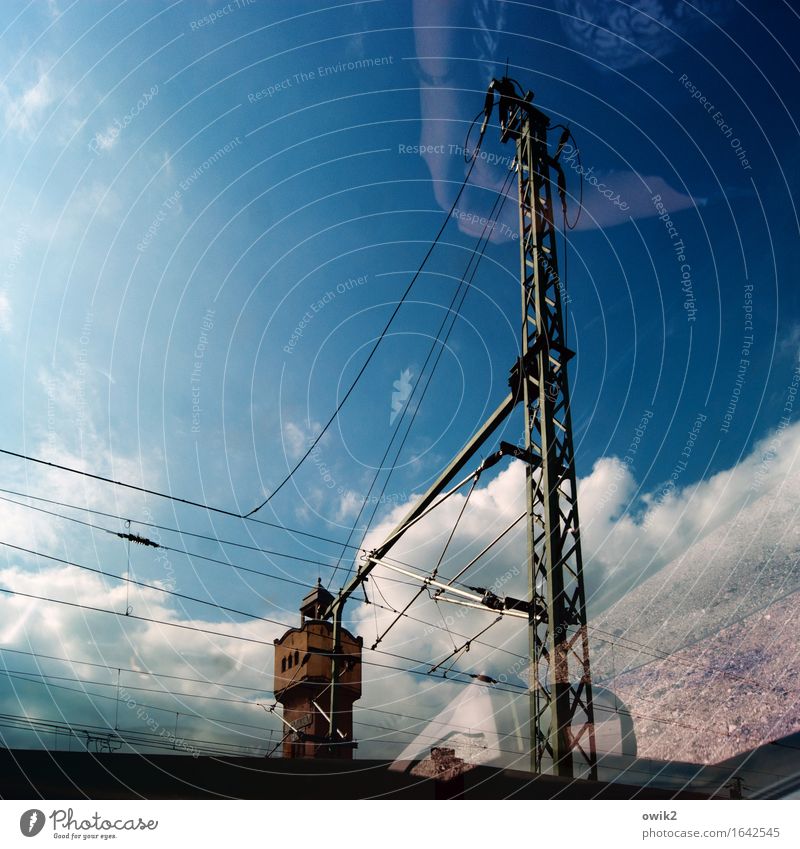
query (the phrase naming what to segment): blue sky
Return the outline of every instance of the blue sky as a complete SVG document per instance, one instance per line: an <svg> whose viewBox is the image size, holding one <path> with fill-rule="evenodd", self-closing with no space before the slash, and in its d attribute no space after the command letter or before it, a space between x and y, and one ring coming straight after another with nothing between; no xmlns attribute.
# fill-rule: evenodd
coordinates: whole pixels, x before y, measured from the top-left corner
<svg viewBox="0 0 800 849"><path fill-rule="evenodd" d="M724 521L734 520L759 490L701 500L710 489L760 466L776 433L786 435L764 473L768 489L792 475L796 437L787 400L798 360L800 309L794 275L798 260L796 14L789 4L682 2L411 3L101 2L5 3L1 20L0 376L4 401L0 446L238 512L250 511L278 485L347 390L441 224L466 171L461 148L490 78L508 72L535 92L537 106L573 129L586 178L580 224L568 234L569 335L578 353L571 374L578 474L587 481L587 557L597 611ZM413 387L478 235L465 219L453 220L338 420L295 477L258 516L333 540L346 540L390 438L397 380ZM370 528L372 545L502 399L518 345L519 307L515 198L512 193L456 324ZM342 553L336 545L40 469L3 457L1 487L328 563ZM169 564L139 547L132 553L137 578L291 623L303 590L174 554ZM125 544L100 532L5 505L2 539L119 574L127 568ZM181 669L183 646L159 655L157 632L130 636L122 623L89 617L40 646L24 626L4 635L4 644L124 665L139 638L168 668ZM79 598L124 598L124 585L83 576L9 549L3 585L58 586ZM489 213L509 154L492 127L459 210L469 216ZM171 539L193 551L312 583L332 570L203 540ZM518 500L513 469L481 481L484 518L468 517L460 553L469 552ZM276 636L241 618L145 593L133 609L157 606L165 618ZM423 571L445 539L445 519L407 549ZM428 695L400 676L380 698L402 690L432 711L450 697L449 685ZM52 690L39 711L81 722L83 703ZM441 648L407 628L397 644L416 657ZM237 659L263 681L272 653L263 647ZM580 192L577 159L569 159L570 217L577 215ZM491 579L516 563L512 544L485 572ZM234 648L222 641L220 669L235 682ZM648 422L629 467L620 466L644 416ZM352 604L355 629L378 612ZM522 421L510 418L502 437L516 442ZM353 534L359 544L374 504L370 501ZM5 711L33 695L6 692ZM30 612L31 628L51 615L39 606ZM668 484L690 441L686 463Z"/></svg>

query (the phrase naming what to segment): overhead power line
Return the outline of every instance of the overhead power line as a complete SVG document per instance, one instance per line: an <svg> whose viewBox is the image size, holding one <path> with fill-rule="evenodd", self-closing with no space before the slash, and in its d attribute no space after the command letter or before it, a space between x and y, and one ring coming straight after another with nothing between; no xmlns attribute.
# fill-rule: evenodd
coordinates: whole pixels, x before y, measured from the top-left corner
<svg viewBox="0 0 800 849"><path fill-rule="evenodd" d="M245 518L242 514L169 494L109 477L59 464L28 455L0 448L0 453L9 456L32 463L78 475L91 479L161 498L186 505L201 508L208 511L236 518Z"/></svg>
<svg viewBox="0 0 800 849"><path fill-rule="evenodd" d="M209 635L272 647L274 642L242 635L226 633L178 622L173 622L152 617L147 617L132 613L128 613L77 602L73 602L61 599L56 599L37 594L29 593L0 586L0 593L55 604L111 615L126 619L156 624ZM271 621L286 628L293 627L286 623Z"/></svg>
<svg viewBox="0 0 800 849"><path fill-rule="evenodd" d="M310 455L339 414L361 378L418 278L422 272L448 224L468 182L475 164L473 159L453 202L441 226L418 268L396 305L383 329L373 345L366 359L339 403L330 417L305 452L267 498L245 515L246 519L260 510L274 498L289 481Z"/></svg>
<svg viewBox="0 0 800 849"><path fill-rule="evenodd" d="M7 595L30 599L115 616L121 618L165 626L218 637L272 647L274 642L253 637L223 632L197 626L129 613L122 612L83 603L51 598L47 596L15 590L5 587L0 587L0 592ZM362 664L394 671L432 678L446 678L453 683L466 684L474 682L476 686L490 686L500 691L515 692L498 686L485 684L480 681L483 676L478 673L463 672L458 670L451 671L450 676L428 674L423 667L429 666L429 662L393 654L379 649L370 650L377 654L404 659L419 665L421 669L409 669L362 659ZM286 623L269 620L288 629L292 627ZM457 675L462 676L468 680L451 677Z"/></svg>
<svg viewBox="0 0 800 849"><path fill-rule="evenodd" d="M0 545L33 556L39 557L126 583L134 585L195 603L209 606L227 612L232 613L272 624L280 625L287 628L292 627L285 623L253 613L226 606L213 601L202 599L162 587L123 576L40 552L0 540ZM126 612L125 616L132 615Z"/></svg>
<svg viewBox="0 0 800 849"><path fill-rule="evenodd" d="M292 627L286 623L236 608L227 607L218 603L177 592L143 582L131 579L112 573L90 567L20 546L16 546L0 541L0 545L4 545L34 556L39 556L57 562L92 572L124 582L126 581L130 583L180 598L184 600L209 606L228 612L254 619L280 625L287 628ZM435 623L412 616L406 612L399 611L392 607L388 607L375 602L370 602L380 609L385 609L410 620L441 631L446 630L442 626ZM235 568L242 568L248 571L252 571L259 575L290 581L292 579L283 579L278 576L274 576L255 570L251 570L246 567L238 567L234 564L230 564L225 561L221 561L201 555L195 555L184 550L165 547L165 548L184 554L197 557L224 565L229 565ZM453 632L455 636L468 640L474 644L483 646L493 651L498 651L510 654L515 657L522 658L523 656L503 647L490 644L480 640L470 639L467 635ZM128 618L159 622L166 625L185 628L211 634L217 634L219 633L208 629L195 628L177 623L149 619L131 614L127 614ZM240 637L238 635L222 634L218 634L221 636L230 637L234 639L249 639ZM71 604L68 602L63 602L58 600L41 597L44 600L56 603ZM11 503L37 510L41 510L30 505L26 505L13 501ZM100 612L105 612L117 615L127 615L116 611L104 611L100 610ZM451 674L462 674L470 677L470 673L460 673L457 669ZM423 665L427 662L407 659ZM114 533L108 529L100 528L99 529ZM73 517L66 517L55 514L63 518L69 519ZM412 674L420 674L416 669ZM391 653L383 652L382 653L392 656ZM63 503L59 502L63 506L70 506ZM50 511L42 511L52 515ZM391 577L383 579L391 581ZM93 528L99 526L89 525ZM111 516L114 514L107 514L105 515ZM4 592L9 592L6 590L0 590ZM264 642L256 640L254 642ZM305 583L304 586L310 586ZM402 659L406 659L398 655Z"/></svg>
<svg viewBox="0 0 800 849"><path fill-rule="evenodd" d="M10 678L44 686L50 689L57 689L80 693L88 697L114 701L119 700L116 696L99 693L90 693L84 690L59 684L52 684L44 678L51 677L60 680L71 680L76 683L116 687L114 683L86 681L82 679L42 675L40 678L24 677L36 673L18 673L0 669L0 673ZM196 712L176 711L168 707L136 702L137 706L195 720L202 720L228 727L235 726L263 731L270 730L263 726L239 722L228 718L210 717ZM626 710L624 714L636 718L705 734L710 733L725 740L728 735L718 731L685 723L675 719L654 716ZM390 734L401 733L420 738L439 739L439 735L431 735L418 732L410 728L391 728L354 719L354 725L373 728L385 731ZM436 722L395 712L366 707L358 709L370 712L376 712L407 720L417 720L417 724ZM147 733L101 726L93 726L115 735ZM215 697L180 693L165 693L177 699L184 697L204 698L212 701ZM205 742L217 745L241 745L239 744L228 744L223 741L199 741L194 738L180 737L184 742ZM621 713L616 709L597 705L597 711L614 715ZM515 732L503 733L498 732L498 736L516 736L523 740L531 739ZM521 753L490 745L489 750L513 754ZM249 706L258 706L258 703L250 701L221 699ZM451 723L438 722L446 726L453 727ZM5 715L0 714L0 725ZM253 735L243 735L251 739ZM786 748L796 748L787 744ZM129 687L125 689L143 689ZM393 741L398 744L402 741Z"/></svg>
<svg viewBox="0 0 800 849"><path fill-rule="evenodd" d="M145 526L216 543L222 546L228 545L264 555L284 558L298 562L333 569L334 564L285 552L227 540L209 535L185 531L154 523L141 522L135 519L126 519L121 516L40 497L8 490L0 489L0 491L70 509L74 509L117 520ZM223 565L239 570L312 589L312 584L246 567L228 560L221 560L187 550L147 540L148 546ZM60 513L0 496L0 500L27 509L80 525L115 536L127 539L127 535L102 526ZM298 533L302 532L276 525L282 529ZM410 584L403 580L395 580L396 583ZM335 544L343 545L334 540L327 540ZM325 539L315 535L319 539Z"/></svg>
<svg viewBox="0 0 800 849"><path fill-rule="evenodd" d="M20 502L0 496L0 500L47 515L84 526L122 539L140 543L146 546L184 555L188 557L202 560L255 574L272 579L289 583L306 588L312 588L313 584L247 567L228 560L222 560L185 549L178 548L144 538L137 534L123 533L70 516ZM285 553L262 549L252 546L243 546L248 549L263 554L284 557L306 563L317 565L330 565L321 562ZM214 537L207 537L214 542Z"/></svg>
<svg viewBox="0 0 800 849"><path fill-rule="evenodd" d="M162 548L189 556L194 557L222 565L229 566L236 569L254 573L260 576L296 584L309 588L313 585L291 579L256 570L226 561L216 559L184 550L161 545ZM116 534L109 529L89 523L84 522L78 519L49 511L9 499L2 499L22 507L38 511L53 516L76 522L82 525L86 525L91 528L105 531L111 534ZM446 630L442 626L413 616L405 612L401 612L390 606L382 605L376 602L370 602L377 608L383 609L392 612L409 620L425 626L434 628L441 631ZM474 642L481 645L496 651L507 653L515 657L522 658L523 656L503 647L492 645L479 640ZM39 552L35 552L29 549L21 549L26 553L40 556L60 562L80 568L84 568L79 564L62 560ZM415 586L417 584L390 576L385 576L380 579L410 586ZM71 507L73 506L62 502L54 502L49 499L41 499L34 496L35 500L42 500L48 503L54 503L64 507ZM121 576L111 573L100 573L106 574L121 581L125 579ZM249 546L244 547L264 553L275 553ZM454 635L463 639L467 639L467 635L457 632L453 632ZM112 514L103 513L104 516L121 520L121 518ZM23 494L14 492L21 497L27 497ZM203 603L211 605L212 603L204 600ZM214 541L214 537L208 537L208 539ZM163 588L158 587L158 591L163 591ZM214 603L213 606L220 607ZM292 557L292 555L286 555L285 556ZM242 611L242 615L250 615L243 613Z"/></svg>
<svg viewBox="0 0 800 849"><path fill-rule="evenodd" d="M115 696L95 693L51 683L48 679L59 681L72 681L79 684L112 687L118 687L117 682L104 682L58 675L36 671L1 669L0 673L13 679L46 686L50 688L67 690L81 693L89 697L110 700L115 700ZM138 702L136 706L178 715L191 719L198 719L226 726L234 726L259 730L267 730L263 726L250 724L227 718L208 716L195 711L175 710L169 707ZM125 689L129 691L150 692L172 697L178 700L185 698L195 698L239 704L245 706L258 706L257 702L244 699L231 699L199 694L186 693L148 688L125 684ZM431 723L466 729L468 726L460 726L434 719L428 719L399 712L368 706L356 706L358 710L384 714L408 721L409 720L427 724ZM103 668L114 671L120 668L113 665L82 661L13 649L0 648L0 651L9 651L17 654L58 661L66 663ZM678 720L626 710L625 714L637 718L662 724L670 725L697 732L708 733L708 729L687 724ZM224 687L230 686L262 693L268 692L254 688L246 688L209 681L159 673L143 673L139 670L128 668L124 670L139 675L144 674L197 682ZM405 733L417 736L429 736L414 733L412 729L398 729L388 728L357 720L356 724L367 727L380 728L390 733ZM516 732L503 733L499 732L501 736L516 736L523 740L529 740L529 738ZM599 711L611 714L619 713L618 709L606 708L597 705ZM382 653L416 662L414 659L383 652ZM526 688L520 687L521 692L512 693L517 696L523 695ZM371 665L387 668L384 664L367 663ZM722 732L716 732L714 736L727 737ZM458 683L468 684L469 682L450 679ZM419 672L416 670L402 670L409 672ZM0 714L0 726L4 716ZM220 741L209 741L226 745ZM133 733L122 730L120 733Z"/></svg>
<svg viewBox="0 0 800 849"><path fill-rule="evenodd" d="M236 704L252 705L256 703L248 700L204 694L177 692L161 689L128 684L120 686L116 681L106 682L37 671L0 668L0 674L20 680L29 680L33 683L43 683L49 685L49 681L70 681L77 682L83 685L125 689L127 691L141 692L165 695L178 700L185 699L198 699ZM177 713L174 709L151 705L140 704L140 706ZM91 693L86 690L86 694L94 697L114 699L118 697L97 693Z"/></svg>
<svg viewBox="0 0 800 849"><path fill-rule="evenodd" d="M435 337L430 346L420 372L420 378L424 374L429 362L436 351L436 355L419 398L412 412L408 426L398 447L381 490L361 538L362 545L374 521L384 495L429 389L443 353L473 282L490 240L494 220L499 217L507 196L507 192L513 172L509 172L497 194L480 236L472 250L468 261ZM407 415L419 386L418 381L404 407L396 428L377 469L367 496L371 493L386 459ZM347 538L349 542L366 503L366 498ZM440 343L440 336L447 329ZM348 569L348 577L352 570Z"/></svg>
<svg viewBox="0 0 800 849"><path fill-rule="evenodd" d="M49 720L11 714L0 714L0 727L35 733L41 742L44 735L57 734L65 734L83 742L88 747L91 743L108 745L113 741L132 747L137 746L174 752L189 751L200 753L210 756L230 756L244 753L253 754L262 750L264 745L250 745L240 742L212 741L183 736L173 742L159 733L129 729L113 729L108 726L98 726L84 723L74 724L65 721ZM247 735L246 739L254 740L254 735Z"/></svg>
<svg viewBox="0 0 800 849"><path fill-rule="evenodd" d="M238 689L256 693L263 693L268 692L259 687L250 687L232 683L213 681L203 678L197 678L148 670L141 670L123 666L93 661L84 661L36 652L0 646L0 652L11 653L35 658L39 660L49 660L74 665L106 669L110 671L119 671L142 676L171 679L185 682L196 683L223 688Z"/></svg>
<svg viewBox="0 0 800 849"><path fill-rule="evenodd" d="M219 537L187 531L161 524L103 511L86 506L82 506L14 490L0 488L0 492L10 495L77 510L104 517L125 521L129 521L140 526L154 528L170 532L243 548L270 553L258 547L219 538ZM250 522L340 546L346 545L346 543L321 535L261 519L249 518ZM347 545L351 549L360 550L357 546ZM77 469L76 473L81 474Z"/></svg>

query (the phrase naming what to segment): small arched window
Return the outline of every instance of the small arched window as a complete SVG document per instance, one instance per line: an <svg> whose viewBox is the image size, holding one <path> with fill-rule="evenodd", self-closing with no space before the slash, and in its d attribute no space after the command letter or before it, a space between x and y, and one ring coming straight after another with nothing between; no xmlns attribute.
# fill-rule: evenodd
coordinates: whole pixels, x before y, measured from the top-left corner
<svg viewBox="0 0 800 849"><path fill-rule="evenodd" d="M287 666L287 659L285 656L282 658L281 665L281 671L285 673Z"/></svg>
<svg viewBox="0 0 800 849"><path fill-rule="evenodd" d="M292 666L292 655L293 654L289 653L288 658L288 668L291 668Z"/></svg>
<svg viewBox="0 0 800 849"><path fill-rule="evenodd" d="M294 664L297 665L299 664L299 651L296 650L294 653Z"/></svg>

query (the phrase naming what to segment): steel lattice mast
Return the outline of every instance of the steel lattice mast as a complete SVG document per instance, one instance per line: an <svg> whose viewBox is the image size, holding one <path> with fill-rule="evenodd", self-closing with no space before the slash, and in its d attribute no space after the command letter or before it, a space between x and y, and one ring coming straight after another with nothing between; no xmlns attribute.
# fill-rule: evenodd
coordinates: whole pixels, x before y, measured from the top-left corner
<svg viewBox="0 0 800 849"><path fill-rule="evenodd" d="M526 100L513 98L505 80L500 82L501 140L515 140L518 187L522 311L523 327L517 374L525 421L525 449L539 461L527 464L527 477L529 588L533 602L530 622L532 767L540 773L545 759L552 758L555 772L568 777L586 770L596 777L596 757L590 665L567 364L574 354L566 345L553 206L553 177L564 179L556 155L551 157L547 142L549 118ZM584 760L581 770L573 757Z"/></svg>
<svg viewBox="0 0 800 849"><path fill-rule="evenodd" d="M488 591L474 600L490 609L528 618L530 639L531 757L533 771L544 772L551 760L553 771L562 776L596 778L596 750L584 583L582 566L567 365L573 354L566 346L552 197L553 174L563 203L565 188L558 158L566 138L563 134L553 156L548 149L549 117L531 105L532 93L518 98L513 80L493 80L487 93L481 138L486 130L497 95L502 142L515 141L518 184L522 311L521 355L511 370L508 395L380 546L372 551L324 614L333 619L330 739L335 742L336 682L339 675L341 618L345 602L404 534L432 508L448 486L520 402L524 410L524 448L504 443L458 486L474 478L506 456L526 462L528 534L529 600L499 599Z"/></svg>

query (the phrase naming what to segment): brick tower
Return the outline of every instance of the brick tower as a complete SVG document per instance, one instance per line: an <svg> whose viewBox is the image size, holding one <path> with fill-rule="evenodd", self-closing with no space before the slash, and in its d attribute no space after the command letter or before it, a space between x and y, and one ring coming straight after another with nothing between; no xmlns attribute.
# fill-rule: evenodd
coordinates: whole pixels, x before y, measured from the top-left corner
<svg viewBox="0 0 800 849"><path fill-rule="evenodd" d="M318 582L317 586L302 600L300 627L291 629L275 641L274 678L274 696L283 706L284 733L283 742L283 756L287 758L337 758L352 759L356 744L353 738L353 703L361 697L361 656L363 641L342 628L336 700L335 734L333 740L329 738L333 637L333 624L329 621L319 618L332 602L334 597Z"/></svg>

